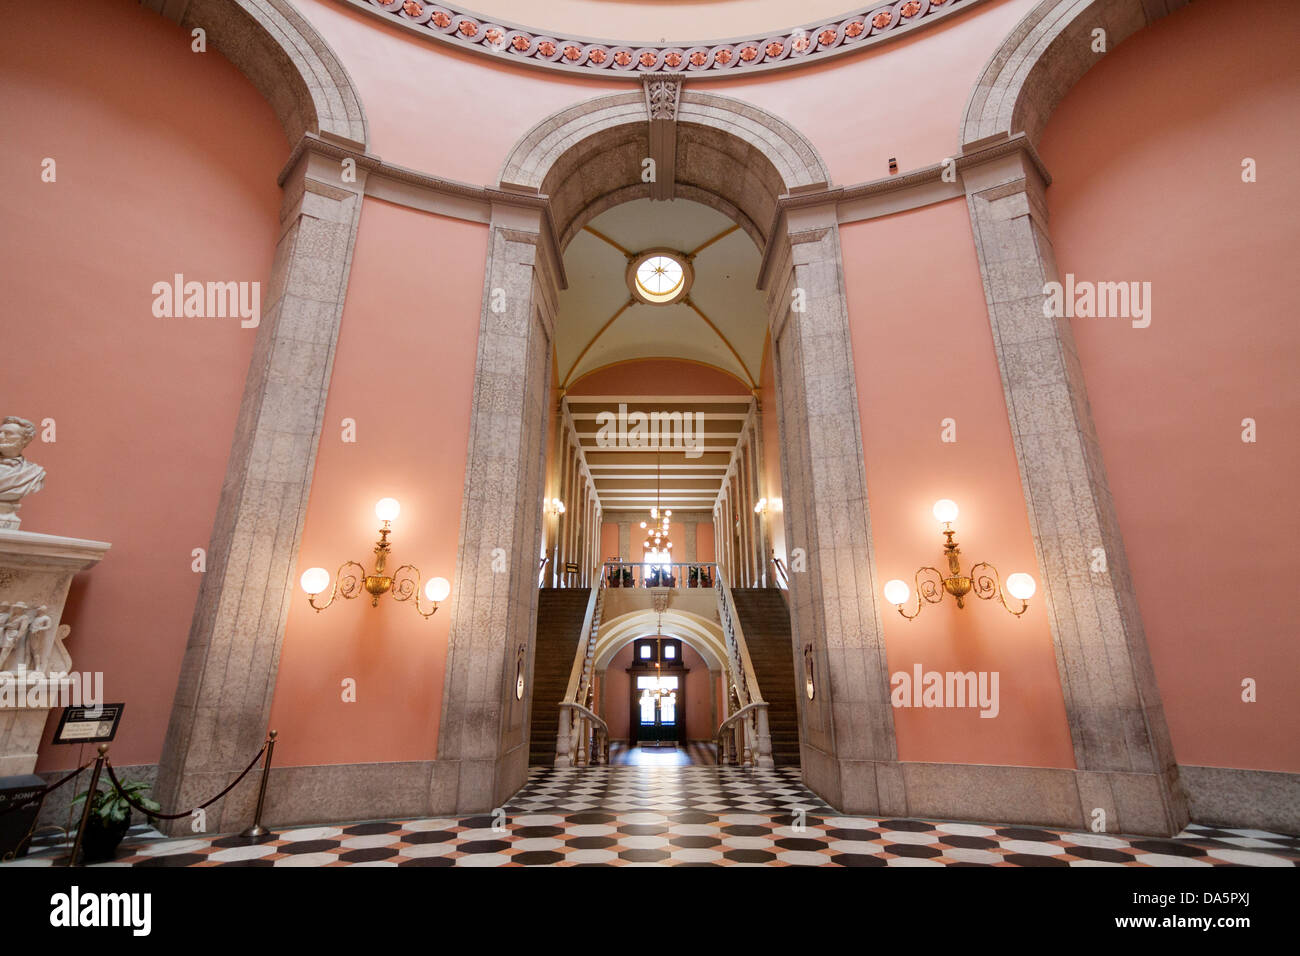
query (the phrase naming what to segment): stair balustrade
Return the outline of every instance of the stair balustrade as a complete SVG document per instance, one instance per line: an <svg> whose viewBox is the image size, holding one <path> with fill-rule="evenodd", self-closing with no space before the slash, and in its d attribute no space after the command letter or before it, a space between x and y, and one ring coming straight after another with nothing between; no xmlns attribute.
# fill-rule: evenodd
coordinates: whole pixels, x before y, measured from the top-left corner
<svg viewBox="0 0 1300 956"><path fill-rule="evenodd" d="M735 693L737 708L723 720L715 734L720 764L738 763L767 770L774 767L767 703L762 696L732 596L721 569L717 569L714 586L717 598L719 619L726 643L729 686ZM723 704L730 710L732 702L729 692Z"/></svg>
<svg viewBox="0 0 1300 956"><path fill-rule="evenodd" d="M586 639L579 641L565 694L560 703L559 725L557 733L555 767L562 768L587 766L591 763L604 764L608 762L609 730L607 723L591 709L594 699L593 673L596 641L600 626L606 582L602 574L598 583L592 590L581 631ZM600 575L601 565L593 568L593 575Z"/></svg>

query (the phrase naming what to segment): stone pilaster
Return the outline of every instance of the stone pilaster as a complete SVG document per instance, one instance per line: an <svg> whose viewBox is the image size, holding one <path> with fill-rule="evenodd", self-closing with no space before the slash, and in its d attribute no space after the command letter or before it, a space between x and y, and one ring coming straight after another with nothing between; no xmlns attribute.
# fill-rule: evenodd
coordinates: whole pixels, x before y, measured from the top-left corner
<svg viewBox="0 0 1300 956"><path fill-rule="evenodd" d="M1092 417L1069 319L1044 317L1045 284L1059 279L1048 231L1043 176L1027 147L962 171L1011 428L1040 569L1074 749L1080 798L1086 815L1093 807L1106 810L1109 829L1148 833L1175 833L1188 820L1187 811ZM1091 570L1097 548L1104 549L1107 571Z"/></svg>
<svg viewBox="0 0 1300 956"><path fill-rule="evenodd" d="M310 140L284 178L280 233L245 387L208 553L208 567L198 597L159 768L157 797L167 811L196 806L225 787L259 750L266 732L295 568L361 206L365 172L358 168L356 182L342 183L339 160L320 154ZM207 811L209 831L240 829L250 821L256 783L238 788Z"/></svg>
<svg viewBox="0 0 1300 956"><path fill-rule="evenodd" d="M806 551L808 570L791 574L792 659L797 673L803 673L803 649L811 644L822 690L811 702L801 693L801 752L805 782L835 806L849 812L904 812L903 781L898 767L883 636L876 603L870 525L852 349L834 209L830 205L806 210L788 218L777 281L769 285L782 457L787 542Z"/></svg>
<svg viewBox="0 0 1300 956"><path fill-rule="evenodd" d="M541 212L497 207L493 212L480 329L459 549L454 590L433 806L435 812L486 812L498 806L526 781L528 754L528 721L532 692L532 649L537 600L534 567L493 570L493 553L501 548L512 562L530 562L538 552L542 516L539 505L544 484L546 430L555 281L550 251L543 236ZM523 700L514 694L516 653L520 646L527 648L528 669ZM499 313L491 311L492 289L504 289L505 309ZM578 515L576 501L569 514Z"/></svg>

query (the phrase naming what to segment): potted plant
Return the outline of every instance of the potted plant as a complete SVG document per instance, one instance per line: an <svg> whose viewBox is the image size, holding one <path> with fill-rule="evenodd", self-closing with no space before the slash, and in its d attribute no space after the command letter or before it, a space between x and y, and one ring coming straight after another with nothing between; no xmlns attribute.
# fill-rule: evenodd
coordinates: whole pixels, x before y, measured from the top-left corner
<svg viewBox="0 0 1300 956"><path fill-rule="evenodd" d="M629 566L625 566L622 568L623 582L623 587L633 587L633 569Z"/></svg>
<svg viewBox="0 0 1300 956"><path fill-rule="evenodd" d="M82 842L84 862L100 862L113 859L117 848L131 825L131 808L124 796L123 792L140 805L152 811L161 810L160 804L145 795L150 786L146 781L129 779L122 781L121 792L110 783L107 790L96 790L91 800L91 808ZM88 792L81 792L72 801L73 807L87 798Z"/></svg>
<svg viewBox="0 0 1300 956"><path fill-rule="evenodd" d="M692 565L689 570L688 577L688 587L693 588L697 588L699 585L699 575L700 569L697 565Z"/></svg>

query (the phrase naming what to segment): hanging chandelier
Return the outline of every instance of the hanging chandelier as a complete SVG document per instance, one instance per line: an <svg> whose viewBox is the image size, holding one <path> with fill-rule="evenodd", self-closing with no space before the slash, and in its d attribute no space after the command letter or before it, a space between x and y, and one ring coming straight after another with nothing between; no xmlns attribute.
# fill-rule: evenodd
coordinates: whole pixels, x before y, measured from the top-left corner
<svg viewBox="0 0 1300 956"><path fill-rule="evenodd" d="M660 510L660 489L661 473L659 452L656 452L656 505L650 509L650 523L642 520L640 528L647 531L647 536L644 542L644 550L650 553L654 562L669 563L671 558L670 519L672 513L670 509Z"/></svg>

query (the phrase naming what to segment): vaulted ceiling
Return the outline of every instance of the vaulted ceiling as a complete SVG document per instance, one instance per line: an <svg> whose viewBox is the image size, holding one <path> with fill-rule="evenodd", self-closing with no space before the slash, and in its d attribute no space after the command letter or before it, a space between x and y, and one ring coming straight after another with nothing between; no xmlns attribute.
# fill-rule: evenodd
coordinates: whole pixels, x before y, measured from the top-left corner
<svg viewBox="0 0 1300 956"><path fill-rule="evenodd" d="M595 217L574 238L563 255L570 288L561 293L556 336L557 362L561 383L566 386L599 367L636 358L677 358L721 368L752 388L759 377L766 326L764 296L755 287L760 256L751 239L726 216L702 204L684 200L657 202L644 199L622 204ZM633 303L625 278L629 255L653 248L670 248L690 257L696 276L686 301L666 306Z"/></svg>
<svg viewBox="0 0 1300 956"><path fill-rule="evenodd" d="M557 374L566 389L597 370L604 385L595 395L589 387L568 395L568 404L604 511L647 511L658 499L666 508L709 511L716 497L753 399L749 393L760 377L766 329L765 300L755 286L760 257L751 239L724 215L702 204L683 200L653 202L645 198L614 207L591 220L567 247L564 259L570 287L560 297L555 339ZM601 446L598 414L618 411L621 404L634 411L704 415L704 434L698 455L666 441L657 447ZM680 394L682 389L610 388L608 369L643 359L658 359L710 366L735 380L729 394ZM691 262L695 277L686 299L670 305L649 305L634 300L625 278L630 260L647 249L673 249Z"/></svg>

